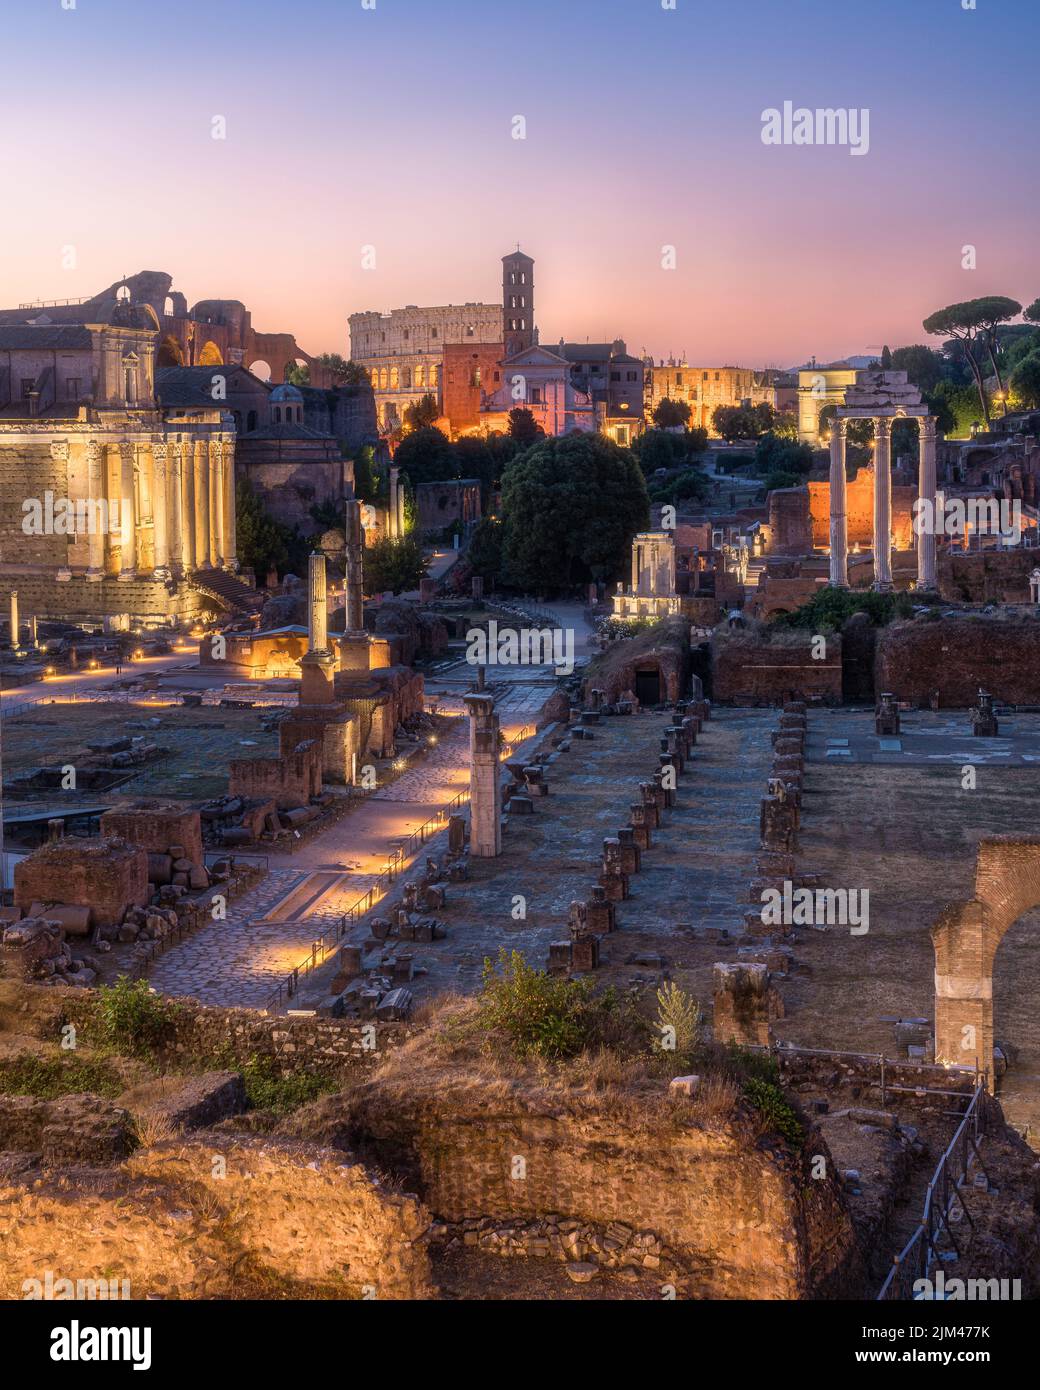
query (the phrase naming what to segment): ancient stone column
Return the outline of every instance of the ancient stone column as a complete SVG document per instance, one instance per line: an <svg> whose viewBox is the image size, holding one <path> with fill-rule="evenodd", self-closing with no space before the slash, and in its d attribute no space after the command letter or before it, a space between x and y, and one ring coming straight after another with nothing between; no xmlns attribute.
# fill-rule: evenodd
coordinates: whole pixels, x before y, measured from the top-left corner
<svg viewBox="0 0 1040 1390"><path fill-rule="evenodd" d="M309 558L308 650L312 652L328 652L326 560L324 554L315 550Z"/></svg>
<svg viewBox="0 0 1040 1390"><path fill-rule="evenodd" d="M235 444L233 436L225 436L223 441L222 458L222 475L224 494L224 547L223 554L225 565L233 571L238 571L235 502L236 504L234 459Z"/></svg>
<svg viewBox="0 0 1040 1390"><path fill-rule="evenodd" d="M19 600L18 589L12 589L10 595L10 639L11 647L16 651L20 650L20 639Z"/></svg>
<svg viewBox="0 0 1040 1390"><path fill-rule="evenodd" d="M170 565L168 510L168 446L164 443L155 443L152 447L154 478L153 498L154 578L160 581L169 580L171 576Z"/></svg>
<svg viewBox="0 0 1040 1390"><path fill-rule="evenodd" d="M182 562L185 575L196 569L196 533L194 443L189 439L181 444L181 516Z"/></svg>
<svg viewBox="0 0 1040 1390"><path fill-rule="evenodd" d="M87 581L99 582L103 579L106 536L110 529L110 510L106 493L103 447L97 440L90 440L87 445L88 556Z"/></svg>
<svg viewBox="0 0 1040 1390"><path fill-rule="evenodd" d="M880 591L887 591L892 589L891 553L891 438L892 420L888 417L880 417L875 420L874 537L874 589Z"/></svg>
<svg viewBox="0 0 1040 1390"><path fill-rule="evenodd" d="M391 466L389 474L388 535L392 538L397 538L401 534L398 523L399 513L399 503L398 499L399 485L399 469Z"/></svg>
<svg viewBox="0 0 1040 1390"><path fill-rule="evenodd" d="M848 549L846 503L846 461L847 419L837 419L833 421L830 446L830 472L829 479L830 513L830 585L848 589L847 553Z"/></svg>
<svg viewBox="0 0 1040 1390"><path fill-rule="evenodd" d="M926 499L930 506L921 509L922 522L930 521L930 525L922 527L917 537L918 553L917 588L923 590L934 590L936 586L936 534L938 519L935 514L936 474L936 419L932 415L919 418L919 498L922 502Z"/></svg>
<svg viewBox="0 0 1040 1390"><path fill-rule="evenodd" d="M361 519L361 503L349 497L346 502L345 529L346 533L345 612L345 631L362 631L364 626L363 607L363 561L364 543Z"/></svg>
<svg viewBox="0 0 1040 1390"><path fill-rule="evenodd" d="M196 563L200 569L210 567L209 550L210 539L209 474L209 461L207 440L199 439L194 442L193 464L195 499L195 549Z"/></svg>
<svg viewBox="0 0 1040 1390"><path fill-rule="evenodd" d="M136 515L134 469L135 465L134 444L122 441L119 445L120 461L120 543L121 547L119 581L130 581L136 578L137 553L136 540Z"/></svg>
<svg viewBox="0 0 1040 1390"><path fill-rule="evenodd" d="M637 541L633 541L632 546L632 578L631 589L633 594L637 594L639 590L640 547Z"/></svg>
<svg viewBox="0 0 1040 1390"><path fill-rule="evenodd" d="M220 490L220 445L212 436L208 441L206 453L209 502L208 561L211 568L218 568L221 563L221 552L218 538L221 525L222 500Z"/></svg>
<svg viewBox="0 0 1040 1390"><path fill-rule="evenodd" d="M310 706L331 704L335 698L334 677L337 663L328 643L326 559L323 554L316 551L309 556L308 579L308 649L301 661L301 677L300 704Z"/></svg>
<svg viewBox="0 0 1040 1390"><path fill-rule="evenodd" d="M182 460L180 443L175 441L168 444L168 460L167 475L169 552L171 572L179 575L184 569L184 553L182 517L183 503Z"/></svg>
<svg viewBox="0 0 1040 1390"><path fill-rule="evenodd" d="M470 719L470 853L479 857L497 857L501 852L501 790L498 751L499 720L494 711L494 697L486 694L469 694L464 696Z"/></svg>

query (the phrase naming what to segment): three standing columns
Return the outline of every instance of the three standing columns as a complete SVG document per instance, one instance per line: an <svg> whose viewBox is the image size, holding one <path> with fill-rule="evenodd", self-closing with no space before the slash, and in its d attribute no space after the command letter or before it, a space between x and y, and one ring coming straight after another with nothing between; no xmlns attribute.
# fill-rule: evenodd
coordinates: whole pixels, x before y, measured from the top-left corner
<svg viewBox="0 0 1040 1390"><path fill-rule="evenodd" d="M892 589L892 489L891 456L892 417L875 417L873 517L874 587L878 592ZM831 434L829 483L830 503L830 585L848 588L848 535L845 462L848 419L857 417L835 418ZM934 508L936 485L936 422L933 416L919 417L919 500L927 499L932 507L918 509L926 519ZM917 537L918 554L917 588L929 590L936 588L936 549L935 526L921 527Z"/></svg>

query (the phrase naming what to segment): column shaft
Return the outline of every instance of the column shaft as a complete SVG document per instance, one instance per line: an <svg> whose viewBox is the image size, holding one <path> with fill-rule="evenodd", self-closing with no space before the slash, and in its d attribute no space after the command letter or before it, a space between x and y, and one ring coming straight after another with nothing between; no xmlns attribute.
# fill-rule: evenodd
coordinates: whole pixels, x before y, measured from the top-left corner
<svg viewBox="0 0 1040 1390"><path fill-rule="evenodd" d="M199 568L209 567L209 498L208 453L207 445L205 439L194 440L193 465L195 496L195 551L196 563Z"/></svg>
<svg viewBox="0 0 1040 1390"><path fill-rule="evenodd" d="M875 420L874 539L874 588L880 591L890 590L892 586L891 555L891 418L880 417Z"/></svg>
<svg viewBox="0 0 1040 1390"><path fill-rule="evenodd" d="M222 441L218 440L213 443L211 454L211 466L214 472L214 485L212 509L217 565L224 566L226 562L226 490L224 482L224 471L225 467L224 448Z"/></svg>
<svg viewBox="0 0 1040 1390"><path fill-rule="evenodd" d="M220 512L219 473L219 444L212 437L208 442L205 454L208 495L208 561L211 568L218 568L220 563L220 553L218 543L219 516Z"/></svg>
<svg viewBox="0 0 1040 1390"><path fill-rule="evenodd" d="M97 582L102 579L104 572L106 535L110 533L110 509L106 494L103 447L97 440L90 440L87 445L88 554L87 580Z"/></svg>
<svg viewBox="0 0 1040 1390"><path fill-rule="evenodd" d="M168 449L166 443L157 443L152 445L153 469L153 485L152 503L154 559L154 574L157 579L165 580L170 577L169 563L170 559L168 513Z"/></svg>
<svg viewBox="0 0 1040 1390"><path fill-rule="evenodd" d="M846 500L846 454L847 424L845 420L835 418L832 425L830 448L829 499L830 507L830 585L844 589L849 587L847 560L848 546Z"/></svg>
<svg viewBox="0 0 1040 1390"><path fill-rule="evenodd" d="M930 525L921 527L917 538L918 552L918 567L917 588L925 590L935 590L937 581L936 568L936 536L939 520L935 515L936 481L936 418L928 416L919 419L919 498L922 521L932 520ZM926 499L930 506L923 506Z"/></svg>
<svg viewBox="0 0 1040 1390"><path fill-rule="evenodd" d="M182 554L185 573L189 573L196 568L196 523L194 445L190 439L182 447Z"/></svg>
<svg viewBox="0 0 1040 1390"><path fill-rule="evenodd" d="M237 551L235 459L235 437L229 437L224 440L223 461L223 480L225 492L225 549L224 554L225 564L236 572L238 568Z"/></svg>
<svg viewBox="0 0 1040 1390"><path fill-rule="evenodd" d="M137 562L135 481L134 477L135 447L130 441L119 444L120 460L120 540L121 550L119 579L130 580L135 579Z"/></svg>

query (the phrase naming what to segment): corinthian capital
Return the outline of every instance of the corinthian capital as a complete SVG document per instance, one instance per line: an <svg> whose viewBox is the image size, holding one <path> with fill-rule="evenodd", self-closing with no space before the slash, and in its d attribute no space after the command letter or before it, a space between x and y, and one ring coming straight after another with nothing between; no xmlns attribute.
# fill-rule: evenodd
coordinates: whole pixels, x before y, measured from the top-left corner
<svg viewBox="0 0 1040 1390"><path fill-rule="evenodd" d="M50 445L50 452L52 460L57 461L67 461L69 457L69 444L68 440L53 440Z"/></svg>
<svg viewBox="0 0 1040 1390"><path fill-rule="evenodd" d="M875 418L875 435L876 439L890 439L892 431L892 418L883 416Z"/></svg>

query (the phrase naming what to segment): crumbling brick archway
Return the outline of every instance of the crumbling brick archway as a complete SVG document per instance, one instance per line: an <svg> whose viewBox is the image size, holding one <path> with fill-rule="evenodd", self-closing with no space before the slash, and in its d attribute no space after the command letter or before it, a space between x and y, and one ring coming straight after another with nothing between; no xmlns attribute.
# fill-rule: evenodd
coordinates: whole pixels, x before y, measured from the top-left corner
<svg viewBox="0 0 1040 1390"><path fill-rule="evenodd" d="M947 1064L976 1064L989 1073L992 1090L993 1064L993 965L1000 941L1019 916L1040 905L1040 837L1003 836L987 838L979 842L973 899L949 904L932 927L931 934L935 955L935 1060Z"/></svg>

